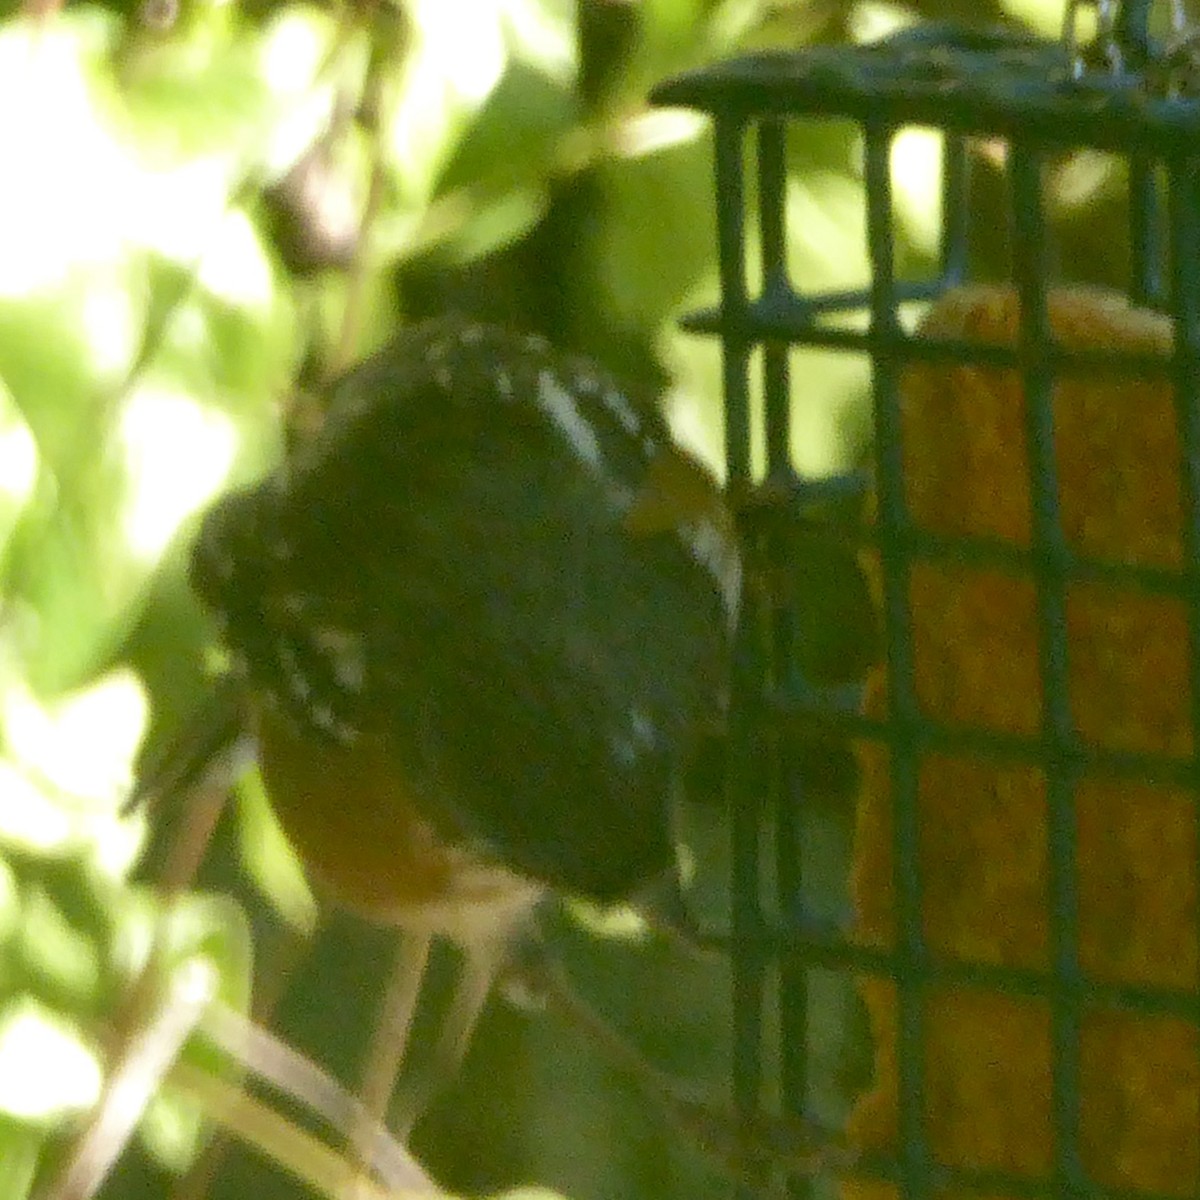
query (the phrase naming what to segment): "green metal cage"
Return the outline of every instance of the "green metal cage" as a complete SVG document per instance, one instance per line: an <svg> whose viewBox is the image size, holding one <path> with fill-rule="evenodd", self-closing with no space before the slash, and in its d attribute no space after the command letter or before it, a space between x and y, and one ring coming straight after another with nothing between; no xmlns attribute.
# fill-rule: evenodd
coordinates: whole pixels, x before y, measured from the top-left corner
<svg viewBox="0 0 1200 1200"><path fill-rule="evenodd" d="M765 523L785 515L803 524L813 499L856 490L852 476L815 483L798 478L789 457L792 347L822 347L869 359L874 433L873 518L852 532L830 527L828 537L851 536L877 558L886 682L885 704L875 713L797 677L786 661L789 602L753 595L742 621L736 651L727 788L734 830L734 1094L743 1113L761 1112L775 1075L783 1107L805 1112L812 1085L808 1030L812 969L880 978L894 986L896 1081L894 1139L864 1155L857 1168L907 1198L960 1193L1018 1196L1198 1196L1200 995L1194 961L1178 987L1094 977L1082 952L1078 787L1084 778L1176 789L1190 798L1190 874L1179 881L1193 949L1200 944L1195 882L1200 860L1196 734L1200 732L1200 103L1192 97L1193 41L1178 12L1167 35L1151 38L1150 2L1094 4L1094 31L1058 43L924 25L870 45L748 57L672 79L656 89L655 102L700 110L713 118L721 285L720 306L688 317L687 328L720 339L723 348L727 471L751 545L773 554ZM1044 779L1047 961L1033 968L945 953L931 945L921 802L923 764L939 753L1032 768ZM1080 552L1064 532L1053 396L1063 378L1152 377L1157 370L1174 397L1178 452L1170 464L1182 499L1181 562L1173 567L1105 560ZM921 527L910 512L902 403L904 373L920 363L973 364L1015 372L1023 388L1030 532L1027 546L984 536L949 536ZM946 1162L930 1119L930 994L943 986L970 988L1045 1005L1049 1054L1045 1088L1051 1149L1043 1171L1010 1170L993 1162ZM803 919L803 856L795 853L797 787L778 785L787 770L781 733L830 729L886 747L893 821L890 846L896 932L884 947ZM965 564L1030 582L1035 600L1040 721L1020 734L939 719L922 704L916 677L913 577L930 564ZM1171 598L1186 609L1185 677L1192 745L1179 755L1098 744L1079 728L1071 693L1070 589L1093 582ZM1044 188L1046 163L1079 149L1102 151L1121 159L1128 201L1128 298L1170 320L1169 350L1159 362L1117 346L1066 348L1051 331L1051 287L1053 255ZM1088 1022L1097 1011L1112 1020L1169 1021L1186 1032L1176 1095L1193 1126L1166 1149L1175 1165L1155 1187L1093 1168ZM789 127L830 118L853 121L861 136L870 278L863 289L814 294L788 275L785 199ZM1010 285L1019 303L1019 324L1011 347L924 335L900 317L905 304L933 301L969 279L978 232L970 220L973 151L982 140L1003 147ZM913 125L939 131L944 156L939 266L929 279L898 278L890 158L897 134ZM768 1036L767 995L778 984L778 1037ZM751 447L759 437L766 448L765 479L752 470ZM774 856L763 851L763 823L774 824ZM762 755L773 757L764 795Z"/></svg>

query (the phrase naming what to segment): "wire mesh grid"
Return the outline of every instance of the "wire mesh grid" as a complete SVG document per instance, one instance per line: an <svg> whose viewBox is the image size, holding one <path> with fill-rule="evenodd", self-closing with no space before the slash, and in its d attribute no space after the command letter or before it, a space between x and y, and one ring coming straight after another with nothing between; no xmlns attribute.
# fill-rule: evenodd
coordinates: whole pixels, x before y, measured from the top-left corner
<svg viewBox="0 0 1200 1200"><path fill-rule="evenodd" d="M812 498L855 488L854 478L803 483L790 464L791 348L819 346L870 360L874 430L872 519L855 534L874 564L886 659L875 702L851 707L795 678L782 657L790 614L786 602L762 600L744 616L736 649L727 787L734 829L735 1095L744 1112L758 1111L774 1068L783 1106L802 1112L810 1089L809 987L814 966L883 982L865 998L876 1042L876 1085L890 1089L872 1120L857 1112L863 1172L904 1194L1200 1196L1200 948L1196 733L1200 718L1200 104L1188 95L1188 38L1165 50L1148 36L1149 3L1102 6L1101 32L1112 40L1095 71L1080 46L923 26L870 46L751 57L679 77L658 88L656 102L700 109L714 118L721 305L689 317L690 328L722 339L728 481L742 500L750 548L773 553L759 519L767 509L801 515ZM1016 380L1015 425L1028 523L1021 536L920 519L907 391L914 373L932 369L935 388L959 365ZM1155 467L1162 507L1178 513L1169 551L1140 554L1088 541L1088 514L1064 513L1063 474L1078 476L1061 422L1065 380L1087 389L1140 379L1160 389L1173 428ZM802 920L803 862L795 850L795 789L780 787L779 730L835 727L873 747L888 797L883 846L865 851L863 800L858 811L856 930L830 930ZM1139 322L1156 308L1165 339L1062 336L1044 193L1045 166L1056 154L1102 149L1124 162L1129 203L1129 299ZM1030 722L978 721L930 703L921 656L938 650L921 609L930 573L959 571L1029 592ZM814 294L789 277L785 191L789 124L831 118L854 120L861 134L870 279L864 290ZM971 145L980 138L1002 143L1008 194L1013 326L1010 341L906 327L902 307L951 295L969 278ZM931 835L937 790L953 792L964 821L998 827L997 839L1028 836L1035 877L1028 887L971 901L1005 929L979 948L944 934L942 857L997 852L983 836L950 850ZM891 154L896 135L913 124L942 132L943 170L940 263L933 279L897 279ZM1081 660L1125 657L1126 665L1090 681L1113 711L1139 704L1131 679L1159 671L1153 649L1136 645L1146 628L1174 639L1172 667L1150 681L1181 727L1170 736L1113 734L1089 718L1078 675ZM1148 606L1148 626L1125 625L1122 648L1080 639L1080 607L1090 587ZM1000 613L998 638L977 651L996 654L994 690L1013 677L1004 660L1027 652ZM887 936L863 936L871 882L887 893ZM987 891L988 863L956 865L962 888ZM1130 946L1140 937L1147 945L1117 964L1096 946L1117 936ZM1039 897L1036 945L1020 945L1027 895ZM778 1034L770 1040L763 1015L772 974L778 986ZM1113 417L1117 442L1142 419L1132 408ZM760 829L773 819L775 859L764 856ZM755 438L765 444L765 480L751 466ZM1110 607L1094 627L1104 636L1123 621ZM975 1132L959 1137L947 1129L949 1111ZM938 783L937 770L964 761L971 766ZM968 994L980 1002L966 1015L953 997ZM940 419L975 419L968 403ZM1104 476L1105 464L1091 459L1084 474ZM871 874L864 852L887 865Z"/></svg>

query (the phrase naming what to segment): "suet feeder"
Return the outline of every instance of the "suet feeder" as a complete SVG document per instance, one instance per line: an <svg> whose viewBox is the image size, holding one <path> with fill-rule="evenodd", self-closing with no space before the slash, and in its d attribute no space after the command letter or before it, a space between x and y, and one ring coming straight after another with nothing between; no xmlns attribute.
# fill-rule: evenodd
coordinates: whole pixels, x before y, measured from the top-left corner
<svg viewBox="0 0 1200 1200"><path fill-rule="evenodd" d="M1200 106L1193 94L1198 37L1177 5L1152 27L1150 1L1071 3L1060 42L922 24L870 45L755 55L683 75L658 87L655 100L712 116L721 283L717 307L688 316L686 326L723 346L727 474L752 552L770 561L779 520L811 521L812 500L855 490L855 478L804 481L791 466L791 352L800 346L860 356L869 363L874 455L862 522L825 533L854 539L879 603L882 653L856 702L804 680L787 661L791 600L752 591L738 635L726 785L734 829L735 1096L743 1113L808 1110L814 1087L809 989L818 970L854 978L874 1041L874 1077L851 1111L847 1133L857 1161L836 1186L849 1196L1200 1196L1200 818ZM869 278L838 292L814 291L788 273L790 133L800 122L852 121L860 135ZM804 917L805 854L795 838L804 789L787 785L787 738L829 729L854 739L863 770L855 817L851 919L831 928ZM1127 249L1121 288L1103 291L1059 264L1046 182L1057 163L1097 153L1116 169ZM939 136L942 166L940 241L935 269L919 279L897 269L893 152L898 134L916 126ZM1003 189L1004 228L974 220L981 188ZM999 235L1007 249L979 279ZM774 828L774 854L763 850L763 819ZM766 468L752 467L751 446L762 442Z"/></svg>

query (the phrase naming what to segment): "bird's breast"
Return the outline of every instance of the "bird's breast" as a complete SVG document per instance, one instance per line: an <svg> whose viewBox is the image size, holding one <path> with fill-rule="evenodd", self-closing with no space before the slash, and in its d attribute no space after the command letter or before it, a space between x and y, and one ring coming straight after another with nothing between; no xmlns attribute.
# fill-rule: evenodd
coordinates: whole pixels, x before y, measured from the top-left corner
<svg viewBox="0 0 1200 1200"><path fill-rule="evenodd" d="M404 775L379 742L366 737L351 749L315 744L268 707L261 707L256 718L260 769L282 827L315 882L342 905L371 919L412 931L441 934L467 945L507 935L524 920L545 892L543 885L504 866L437 829L424 816Z"/></svg>

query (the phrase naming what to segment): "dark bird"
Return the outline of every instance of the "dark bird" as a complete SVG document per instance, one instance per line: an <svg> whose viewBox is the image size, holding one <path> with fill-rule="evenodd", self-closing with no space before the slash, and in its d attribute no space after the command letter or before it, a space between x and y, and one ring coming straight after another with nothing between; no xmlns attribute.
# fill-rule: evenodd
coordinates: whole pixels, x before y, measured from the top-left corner
<svg viewBox="0 0 1200 1200"><path fill-rule="evenodd" d="M191 563L191 585L216 618L241 687L267 791L288 836L315 881L342 905L428 940L440 934L460 943L479 967L459 1006L457 1032L469 1031L497 966L541 899L552 892L610 903L651 894L674 876L672 817L681 775L701 733L722 717L729 635L740 603L741 568L732 519L711 473L674 442L654 403L632 397L592 361L556 352L542 339L449 318L413 326L335 385L320 433L256 486L220 500L203 521Z"/></svg>

